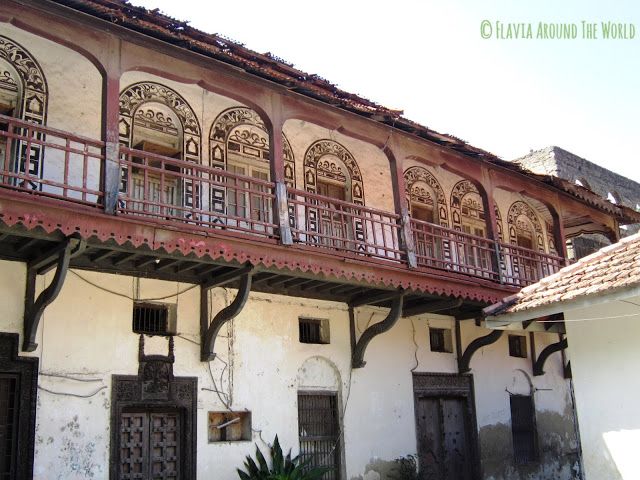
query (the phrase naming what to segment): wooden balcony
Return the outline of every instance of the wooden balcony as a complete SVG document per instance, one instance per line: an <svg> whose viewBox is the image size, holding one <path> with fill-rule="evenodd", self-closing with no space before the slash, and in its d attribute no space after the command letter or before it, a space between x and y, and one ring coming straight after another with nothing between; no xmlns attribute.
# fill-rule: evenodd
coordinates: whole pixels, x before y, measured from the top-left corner
<svg viewBox="0 0 640 480"><path fill-rule="evenodd" d="M115 217L132 225L157 225L172 231L248 241L277 248L285 256L290 252L314 252L349 261L382 266L448 279L473 278L503 286L522 287L558 270L565 263L562 258L476 236L414 219L406 226L397 214L290 188L286 192L288 223L293 241L292 245L282 245L280 228L274 217L277 211L276 185L272 182L230 173L223 170L120 146L119 153L120 188L112 215L105 206L106 147L102 142L0 115L0 144L3 150L0 174L0 187L22 195L19 200L91 210L94 221ZM303 284L284 280L280 282L270 273L260 279L266 285L294 285L304 289ZM417 267L409 269L407 244L413 244ZM123 257L120 262L134 272L139 269L141 263ZM181 271L200 271L200 266L176 266ZM403 241L405 232L411 232L411 241ZM161 265L167 269L170 262L161 261ZM306 278L306 286L317 280ZM35 170L33 162L43 162ZM91 258L103 259L98 253Z"/></svg>

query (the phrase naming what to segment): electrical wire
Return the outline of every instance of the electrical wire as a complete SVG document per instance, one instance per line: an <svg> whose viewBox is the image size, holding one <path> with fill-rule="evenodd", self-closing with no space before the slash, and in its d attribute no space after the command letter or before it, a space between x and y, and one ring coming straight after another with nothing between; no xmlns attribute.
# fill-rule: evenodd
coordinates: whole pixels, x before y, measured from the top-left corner
<svg viewBox="0 0 640 480"><path fill-rule="evenodd" d="M412 339L415 349L414 348L414 353L415 365L409 371L413 373L418 367L419 366L418 353L419 346L416 340L416 330L415 326L414 321L415 320L411 319L412 331Z"/></svg>
<svg viewBox="0 0 640 480"><path fill-rule="evenodd" d="M73 270L69 271L86 283L98 289L114 295L134 301L154 301L163 300L176 297L200 286L195 284L175 293L159 297L149 298L135 298L132 296L111 290L95 283L89 280Z"/></svg>
<svg viewBox="0 0 640 480"><path fill-rule="evenodd" d="M50 373L46 373L41 371L38 375L50 377L59 378L70 380L81 382L93 383L96 382L100 382L104 381L102 379L94 378L78 378L65 375L61 374Z"/></svg>
<svg viewBox="0 0 640 480"><path fill-rule="evenodd" d="M92 393L84 395L72 393L54 391L38 385L38 389L39 389L51 394L63 396L70 396L80 398L89 398L94 396L108 387L105 384Z"/></svg>

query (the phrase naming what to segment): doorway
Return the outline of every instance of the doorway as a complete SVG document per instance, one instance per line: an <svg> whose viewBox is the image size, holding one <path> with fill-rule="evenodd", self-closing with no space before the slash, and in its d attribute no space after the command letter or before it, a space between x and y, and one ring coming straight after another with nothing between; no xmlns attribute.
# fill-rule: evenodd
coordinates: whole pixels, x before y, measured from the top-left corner
<svg viewBox="0 0 640 480"><path fill-rule="evenodd" d="M435 374L413 374L414 384L417 445L418 449L419 476L420 480L474 480L478 478L477 447L474 408L472 392L472 377L459 375Z"/></svg>

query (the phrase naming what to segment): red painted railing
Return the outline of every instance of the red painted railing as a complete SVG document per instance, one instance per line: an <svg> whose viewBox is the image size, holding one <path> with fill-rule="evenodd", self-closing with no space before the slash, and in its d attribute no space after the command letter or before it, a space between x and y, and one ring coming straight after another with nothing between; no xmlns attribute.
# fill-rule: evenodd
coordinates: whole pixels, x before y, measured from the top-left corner
<svg viewBox="0 0 640 480"><path fill-rule="evenodd" d="M542 278L556 272L564 266L564 259L557 256L535 251L525 248L499 242L501 278L504 283L517 286L525 286L536 282Z"/></svg>
<svg viewBox="0 0 640 480"><path fill-rule="evenodd" d="M93 207L101 207L103 202L103 189L102 185L104 158L104 143L102 142L6 116L0 114L0 183L3 187L28 192L35 195L70 201Z"/></svg>
<svg viewBox="0 0 640 480"><path fill-rule="evenodd" d="M412 218L411 223L418 266L437 268L494 280L500 280L495 267L495 241L418 220Z"/></svg>
<svg viewBox="0 0 640 480"><path fill-rule="evenodd" d="M275 183L151 153L120 146L120 188L116 213L185 230L214 231L222 234L258 236L274 243L280 234L274 220L275 198ZM102 209L104 204L105 143L40 125L0 115L0 186L29 194ZM320 248L347 257L405 262L407 252L400 246L401 220L397 214L290 188L287 192L289 219L294 242L300 248ZM418 266L459 273L515 286L525 286L557 271L565 264L563 258L499 242L414 219L410 223Z"/></svg>
<svg viewBox="0 0 640 480"><path fill-rule="evenodd" d="M296 189L288 189L288 200L290 207L290 222L295 243L308 245L373 257L399 261L403 258L404 253L399 246L400 217L396 214L374 209Z"/></svg>
<svg viewBox="0 0 640 480"><path fill-rule="evenodd" d="M118 200L118 213L128 215L139 216L165 224L180 224L183 228L200 230L217 229L228 231L255 234L267 237L275 237L277 233L276 226L273 222L274 183L188 162L120 146L122 174L121 189Z"/></svg>

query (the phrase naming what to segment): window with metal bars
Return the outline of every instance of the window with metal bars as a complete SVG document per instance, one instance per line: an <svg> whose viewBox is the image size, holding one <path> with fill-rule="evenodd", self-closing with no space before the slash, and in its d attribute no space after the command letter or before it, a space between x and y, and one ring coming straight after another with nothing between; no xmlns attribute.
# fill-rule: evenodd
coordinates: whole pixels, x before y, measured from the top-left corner
<svg viewBox="0 0 640 480"><path fill-rule="evenodd" d="M326 344L330 343L329 330L329 324L327 319L299 318L299 339L300 343L315 344Z"/></svg>
<svg viewBox="0 0 640 480"><path fill-rule="evenodd" d="M170 335L175 333L175 305L147 303L142 303L136 302L133 309L132 328L133 332L150 335Z"/></svg>
<svg viewBox="0 0 640 480"><path fill-rule="evenodd" d="M514 458L516 463L521 464L533 462L537 460L537 437L535 423L535 410L532 396L520 395L510 395L510 402L512 431Z"/></svg>
<svg viewBox="0 0 640 480"><path fill-rule="evenodd" d="M509 351L509 355L513 357L526 358L527 356L527 352L526 337L521 335L508 335Z"/></svg>
<svg viewBox="0 0 640 480"><path fill-rule="evenodd" d="M309 461L309 467L320 466L332 467L330 471L325 474L322 478L326 480L338 480L340 476L340 459L341 455L340 436L340 425L336 393L312 392L314 393L298 393L298 415L300 450L300 457L303 462Z"/></svg>

